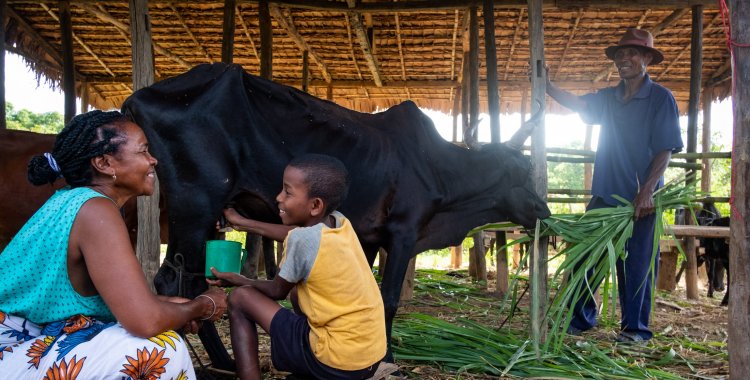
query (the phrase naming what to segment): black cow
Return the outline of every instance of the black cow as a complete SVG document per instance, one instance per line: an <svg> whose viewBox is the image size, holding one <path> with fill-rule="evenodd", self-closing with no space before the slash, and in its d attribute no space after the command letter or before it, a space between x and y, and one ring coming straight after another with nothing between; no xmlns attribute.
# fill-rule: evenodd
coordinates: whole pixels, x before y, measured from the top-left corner
<svg viewBox="0 0 750 380"><path fill-rule="evenodd" d="M126 100L122 108L146 132L153 155L159 159L157 171L168 206L169 244L166 260L154 280L159 294L177 294L180 275L174 271L172 264L179 253L185 258L185 272L182 276L187 296L192 297L203 291L204 242L214 236L216 221L225 205L232 203L241 214L258 220L280 223L274 198L281 187L283 170L292 157L308 152L334 155L347 166L351 180L349 195L340 209L351 221L371 265L380 246L388 252L381 288L385 306L388 335L398 306L402 282L410 259L419 252L459 244L471 228L491 222L509 220L527 227L532 227L537 219L550 216L546 203L536 195L530 175L530 162L520 151L501 144L486 145L478 151L464 149L442 140L430 119L411 102L405 102L381 113L367 114L352 111L297 90L246 73L237 65L214 64L197 66L188 72L138 91ZM214 352L211 358L217 367L231 367L227 356ZM204 342L213 330L201 336Z"/></svg>
<svg viewBox="0 0 750 380"><path fill-rule="evenodd" d="M713 298L714 290L724 290L723 275L725 271L727 279L726 291L724 297L721 302L722 306L728 306L730 276L729 273L729 244L725 238L702 238L701 243L705 250L705 258L708 281L709 283L707 296ZM730 227L730 217L719 217L708 221L704 225Z"/></svg>

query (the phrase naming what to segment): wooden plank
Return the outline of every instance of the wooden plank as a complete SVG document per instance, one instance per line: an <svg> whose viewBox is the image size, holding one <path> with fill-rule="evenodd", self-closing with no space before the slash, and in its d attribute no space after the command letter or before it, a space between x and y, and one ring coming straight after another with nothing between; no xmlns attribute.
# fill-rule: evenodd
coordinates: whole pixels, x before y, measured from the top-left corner
<svg viewBox="0 0 750 380"><path fill-rule="evenodd" d="M222 46L222 63L232 64L233 60L234 37L236 25L235 18L236 0L224 0L223 21Z"/></svg>
<svg viewBox="0 0 750 380"><path fill-rule="evenodd" d="M730 227L710 226L680 225L667 225L664 231L665 234L673 234L678 237L683 237L687 236L709 238L730 238Z"/></svg>
<svg viewBox="0 0 750 380"><path fill-rule="evenodd" d="M365 59L372 75L373 81L377 87L382 87L382 78L377 60L373 53L371 44L364 27L361 14L357 12L348 12L348 19L351 26L354 31ZM394 5L398 3L390 3Z"/></svg>
<svg viewBox="0 0 750 380"><path fill-rule="evenodd" d="M331 75L327 66L320 55L313 50L297 30L292 20L285 16L277 6L273 5L268 8L273 19L287 32L287 34L303 53L309 56L320 70L323 77L326 83L330 83L332 79Z"/></svg>
<svg viewBox="0 0 750 380"><path fill-rule="evenodd" d="M750 324L750 260L750 197L747 184L750 183L750 108L746 105L750 104L750 33L750 3L746 0L729 0L731 32L730 40L736 45L732 46L734 61L732 65L734 84L734 91L732 95L734 128L732 172L732 215L729 264L731 281L728 290L731 294L729 301L728 344L729 360L729 369L732 379L750 379Z"/></svg>
<svg viewBox="0 0 750 380"><path fill-rule="evenodd" d="M68 1L62 1L57 5L59 6L62 54L63 60L63 67L62 86L64 94L64 123L66 124L75 116L76 112L75 74L72 29L72 23L71 19L70 6Z"/></svg>

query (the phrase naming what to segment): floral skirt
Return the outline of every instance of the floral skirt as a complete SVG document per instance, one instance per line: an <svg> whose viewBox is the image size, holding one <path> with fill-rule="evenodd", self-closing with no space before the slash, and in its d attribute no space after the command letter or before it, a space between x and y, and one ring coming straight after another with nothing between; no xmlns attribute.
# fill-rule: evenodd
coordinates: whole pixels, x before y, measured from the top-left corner
<svg viewBox="0 0 750 380"><path fill-rule="evenodd" d="M190 356L183 338L172 330L147 339L131 335L118 323L104 323L82 315L77 315L65 321L55 322L40 326L22 318L0 312L0 379L47 379L51 380L128 379L163 379L184 380L196 378Z"/></svg>

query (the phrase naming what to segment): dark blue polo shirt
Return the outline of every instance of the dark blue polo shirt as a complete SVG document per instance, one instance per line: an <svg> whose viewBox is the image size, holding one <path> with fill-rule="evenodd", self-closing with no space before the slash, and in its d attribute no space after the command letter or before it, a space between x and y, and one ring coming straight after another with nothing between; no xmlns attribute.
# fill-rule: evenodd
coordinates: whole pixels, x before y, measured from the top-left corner
<svg viewBox="0 0 750 380"><path fill-rule="evenodd" d="M644 184L647 180L653 158L661 151L670 150L674 153L679 152L683 146L679 124L678 108L671 92L662 86L655 83L646 75L645 81L636 95L625 103L622 98L624 83L620 82L619 86L606 88L583 96L589 108L580 114L586 123L601 125L592 181L592 195L601 197L607 204L616 205L622 204L613 198L611 194L616 194L629 201L633 201L638 191L639 183ZM659 182L656 188L663 186L663 177Z"/></svg>

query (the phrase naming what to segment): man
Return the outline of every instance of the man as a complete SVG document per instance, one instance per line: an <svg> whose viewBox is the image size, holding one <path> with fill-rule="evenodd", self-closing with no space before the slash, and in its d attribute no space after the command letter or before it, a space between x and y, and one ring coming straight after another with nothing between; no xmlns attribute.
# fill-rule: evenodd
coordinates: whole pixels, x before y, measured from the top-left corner
<svg viewBox="0 0 750 380"><path fill-rule="evenodd" d="M653 37L648 31L629 28L618 44L605 49L606 56L614 61L621 79L617 86L602 89L594 93L578 96L558 88L547 79L546 92L560 104L579 113L586 122L601 125L592 184L592 199L586 210L616 206L621 203L613 198L615 194L632 202L635 209L633 234L626 245L627 257L617 263L618 286L621 309L621 331L615 340L619 342L642 342L650 339L654 334L648 329L652 289L650 268L655 222L653 192L663 185L663 176L673 152L679 152L683 146L681 139L676 102L670 91L652 81L646 71L647 67L663 60L663 54L653 47ZM595 326L597 310L593 297L585 297L574 306L574 314L568 332L577 335ZM657 256L654 271L658 264Z"/></svg>

